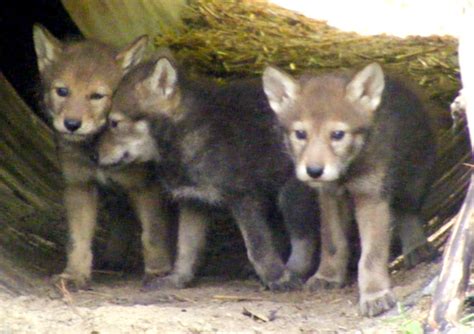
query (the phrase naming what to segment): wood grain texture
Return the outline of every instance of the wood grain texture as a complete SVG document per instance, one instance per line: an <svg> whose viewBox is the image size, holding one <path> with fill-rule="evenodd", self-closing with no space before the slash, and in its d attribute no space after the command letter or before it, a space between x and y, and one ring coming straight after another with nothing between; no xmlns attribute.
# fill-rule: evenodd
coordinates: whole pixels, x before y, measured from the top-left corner
<svg viewBox="0 0 474 334"><path fill-rule="evenodd" d="M146 34L154 36L161 31L172 31L177 32L182 26L181 15L183 8L187 1L183 0L105 0L101 1L93 0L85 0L81 1L73 0L61 0L64 6L73 20L77 25L86 38L93 38L120 47L124 46L128 42L141 35Z"/></svg>

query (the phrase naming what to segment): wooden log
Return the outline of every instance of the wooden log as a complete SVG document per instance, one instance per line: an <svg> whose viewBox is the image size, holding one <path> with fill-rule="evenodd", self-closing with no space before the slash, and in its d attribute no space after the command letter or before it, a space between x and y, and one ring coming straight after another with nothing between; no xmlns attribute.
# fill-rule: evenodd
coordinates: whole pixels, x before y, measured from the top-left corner
<svg viewBox="0 0 474 334"><path fill-rule="evenodd" d="M457 326L459 317L464 301L469 279L474 248L474 176L471 171L471 179L467 194L448 243L443 259L442 268L435 291L431 308L425 328L428 333L446 333ZM474 29L474 0L465 0L463 14L463 27L460 35L459 46L459 57L463 87L463 96L466 108L466 116L471 144L471 156L474 151L472 147L474 140L474 41L471 36Z"/></svg>
<svg viewBox="0 0 474 334"><path fill-rule="evenodd" d="M61 202L60 190L62 185L59 166L57 161L56 152L52 131L39 119L23 101L0 71L0 131L2 139L0 143L0 193L3 197L13 193L19 202L32 204L32 209L47 209ZM0 220L3 214L0 213Z"/></svg>
<svg viewBox="0 0 474 334"><path fill-rule="evenodd" d="M159 32L167 31L178 32L182 26L181 15L183 8L187 1L183 0L106 0L102 1L92 0L61 0L64 6L73 20L77 25L86 38L94 38L110 44L121 47L122 46L140 35L147 34L151 36L156 36Z"/></svg>
<svg viewBox="0 0 474 334"><path fill-rule="evenodd" d="M61 228L62 192L61 174L57 160L52 131L31 111L0 71L0 237L0 291L8 291L12 293L27 292L34 284L30 282L35 272L47 273L52 269L50 256L58 257L58 244L65 241L65 228Z"/></svg>

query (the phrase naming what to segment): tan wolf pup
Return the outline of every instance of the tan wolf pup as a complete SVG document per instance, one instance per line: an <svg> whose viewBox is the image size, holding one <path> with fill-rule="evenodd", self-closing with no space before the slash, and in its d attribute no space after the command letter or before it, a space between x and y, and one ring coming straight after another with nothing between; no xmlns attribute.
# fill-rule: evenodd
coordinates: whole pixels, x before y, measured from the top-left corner
<svg viewBox="0 0 474 334"><path fill-rule="evenodd" d="M388 267L390 236L390 226L392 222L401 240L404 254L414 263L418 262L429 253L421 222L420 211L431 181L430 175L435 161L435 139L429 125L429 120L418 98L400 82L385 77L380 65L373 63L354 75L331 74L320 76L304 75L298 80L272 66L265 69L263 76L264 89L270 104L286 131L299 179L320 190L322 247L321 261L317 273L305 283L312 289L324 286L340 286L345 284L348 258L347 225L346 215L341 209L346 201L352 202L360 235L362 252L358 265L358 279L361 313L368 316L374 316L394 307L395 299L390 287Z"/></svg>
<svg viewBox="0 0 474 334"><path fill-rule="evenodd" d="M147 37L143 35L120 51L99 42L90 40L75 42L61 42L42 26L37 24L33 29L33 38L43 90L43 107L52 121L56 134L59 156L65 182L64 201L69 229L69 245L66 268L58 277L67 281L81 288L90 280L93 256L91 246L95 228L98 208L98 183L111 181L125 189L142 225L142 239L145 268L145 277L163 274L169 271L172 265L169 251L167 217L163 214L160 189L148 167L142 164L133 165L119 171L100 169L92 157L94 142L106 125L113 94L121 79L133 66L140 62L146 49Z"/></svg>

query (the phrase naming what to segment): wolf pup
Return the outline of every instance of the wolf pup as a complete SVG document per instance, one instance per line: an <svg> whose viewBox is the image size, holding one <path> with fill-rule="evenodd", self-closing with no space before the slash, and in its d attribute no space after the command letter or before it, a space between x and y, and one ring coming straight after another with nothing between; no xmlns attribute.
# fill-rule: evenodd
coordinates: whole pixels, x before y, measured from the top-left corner
<svg viewBox="0 0 474 334"><path fill-rule="evenodd" d="M322 258L317 273L306 283L312 288L327 285L341 285L345 282L348 251L348 245L345 236L346 221L340 207L347 195L353 206L360 235L362 251L358 266L358 278L361 314L374 316L391 308L396 303L390 287L388 264L390 236L390 221L394 222L400 236L405 255L417 257L427 243L422 228L420 212L430 181L430 176L435 160L435 139L429 124L429 120L415 94L396 81L385 78L381 67L373 62L352 77L335 74L320 76L305 75L298 80L273 67L266 68L263 75L264 89L272 108L285 128L292 150L298 178L309 185L320 189L322 244Z"/></svg>
<svg viewBox="0 0 474 334"><path fill-rule="evenodd" d="M153 160L160 171L160 177L166 188L180 204L177 259L172 273L169 277L155 279L148 287L155 288L163 286L184 287L192 283L199 260L199 256L204 247L208 214L203 208L217 206L229 209L242 233L249 258L264 285L273 290L284 290L296 288L302 283L300 279L309 273L315 247L315 237L314 226L318 220L314 192L302 183L291 185L285 190L299 200L298 208L304 208L296 213L283 212L287 218L294 219L290 233L292 252L286 266L272 240L272 233L267 221L269 209L286 183L294 174L291 159L284 150L283 135L275 116L269 107L260 82L238 82L218 88L199 82L191 82L182 77L171 58L163 56L154 61L137 66L121 83L114 97L109 128L99 141L98 148L100 166L113 166L141 161ZM289 198L280 198L281 205L286 208L291 207Z"/></svg>
<svg viewBox="0 0 474 334"><path fill-rule="evenodd" d="M147 37L143 36L137 39L122 51L118 51L106 45L90 40L67 43L60 42L48 31L40 25L34 25L33 36L38 65L42 81L44 107L50 117L56 133L59 155L65 180L64 200L69 227L70 241L66 269L58 276L79 287L83 287L91 277L92 257L91 245L96 221L98 205L97 182L103 180L111 180L125 188L141 222L143 230L142 237L146 275L163 274L171 269L171 262L167 242L166 218L160 213L160 190L145 166L131 166L118 172L100 169L91 157L93 152L92 145L106 124L113 94L123 75L142 59L147 43Z"/></svg>

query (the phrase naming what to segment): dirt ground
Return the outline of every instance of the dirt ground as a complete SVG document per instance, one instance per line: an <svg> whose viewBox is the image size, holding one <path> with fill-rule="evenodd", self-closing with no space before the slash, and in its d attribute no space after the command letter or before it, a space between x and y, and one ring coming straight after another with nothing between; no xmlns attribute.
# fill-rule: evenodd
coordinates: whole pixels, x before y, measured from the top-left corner
<svg viewBox="0 0 474 334"><path fill-rule="evenodd" d="M372 319L360 317L357 311L357 291L355 283L341 290L329 290L312 293L307 292L275 293L262 290L258 282L253 280L225 280L217 278L200 278L195 287L181 290L163 290L150 293L140 292L140 280L136 278L123 278L102 274L96 274L91 290L75 292L64 290L49 289L39 295L13 296L0 292L0 333L207 333L211 332L270 333L421 333L421 323L426 318L431 297L423 294L423 289L440 268L438 263L418 265L415 269L392 273L395 294L407 309L401 313L396 308L383 316Z"/></svg>

